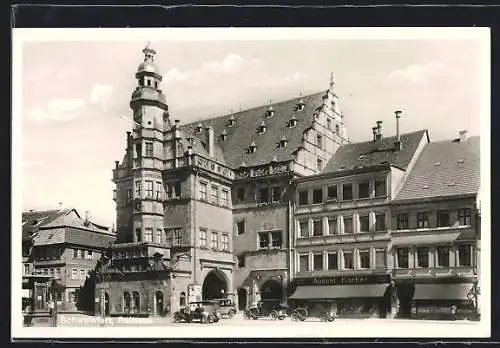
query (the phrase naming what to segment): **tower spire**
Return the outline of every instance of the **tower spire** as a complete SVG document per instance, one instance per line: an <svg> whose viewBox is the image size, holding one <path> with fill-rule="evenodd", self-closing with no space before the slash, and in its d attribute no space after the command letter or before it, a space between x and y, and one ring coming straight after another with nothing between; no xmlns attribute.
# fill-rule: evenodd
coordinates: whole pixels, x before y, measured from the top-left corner
<svg viewBox="0 0 500 348"><path fill-rule="evenodd" d="M143 52L145 56L144 61L148 60L148 59L152 61L154 60L154 56L156 53L156 51L155 50L151 48L151 43L149 40L146 45L142 51Z"/></svg>

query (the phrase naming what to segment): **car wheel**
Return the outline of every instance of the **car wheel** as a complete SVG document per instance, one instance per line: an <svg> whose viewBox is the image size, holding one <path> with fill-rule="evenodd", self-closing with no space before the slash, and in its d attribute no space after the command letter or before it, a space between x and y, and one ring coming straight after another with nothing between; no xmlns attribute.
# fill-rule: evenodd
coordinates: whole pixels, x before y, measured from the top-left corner
<svg viewBox="0 0 500 348"><path fill-rule="evenodd" d="M328 319L329 322L333 322L335 319L335 317L333 316L329 316Z"/></svg>
<svg viewBox="0 0 500 348"><path fill-rule="evenodd" d="M307 316L299 315L299 320L301 321L305 321L306 317Z"/></svg>
<svg viewBox="0 0 500 348"><path fill-rule="evenodd" d="M250 319L251 317L250 312L247 310L245 310L243 314L244 319Z"/></svg>
<svg viewBox="0 0 500 348"><path fill-rule="evenodd" d="M276 311L272 311L270 314L270 319L273 320L277 320L278 316L278 313Z"/></svg>
<svg viewBox="0 0 500 348"><path fill-rule="evenodd" d="M231 318L236 314L235 311L231 310L230 310L228 314L228 317Z"/></svg>
<svg viewBox="0 0 500 348"><path fill-rule="evenodd" d="M284 320L285 318L285 316L279 316L278 319L280 320Z"/></svg>
<svg viewBox="0 0 500 348"><path fill-rule="evenodd" d="M320 314L319 318L321 321L325 321L326 323L327 319L326 314L322 313L323 314Z"/></svg>
<svg viewBox="0 0 500 348"><path fill-rule="evenodd" d="M299 319L299 318L298 314L294 312L294 313L291 314L291 320L296 321L300 320Z"/></svg>
<svg viewBox="0 0 500 348"><path fill-rule="evenodd" d="M181 319L179 314L177 313L175 313L173 319L174 322L180 322Z"/></svg>
<svg viewBox="0 0 500 348"><path fill-rule="evenodd" d="M216 323L219 322L219 317L216 315L215 314L213 321L214 322Z"/></svg>

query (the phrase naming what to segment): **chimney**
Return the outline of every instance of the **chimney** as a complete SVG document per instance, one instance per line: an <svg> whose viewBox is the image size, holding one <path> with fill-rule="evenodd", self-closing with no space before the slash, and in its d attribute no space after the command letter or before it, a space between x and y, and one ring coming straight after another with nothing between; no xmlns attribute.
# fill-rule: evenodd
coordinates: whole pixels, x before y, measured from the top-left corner
<svg viewBox="0 0 500 348"><path fill-rule="evenodd" d="M214 157L214 131L213 127L209 126L205 128L206 130L206 148L208 152L210 157Z"/></svg>
<svg viewBox="0 0 500 348"><path fill-rule="evenodd" d="M460 142L465 142L467 140L468 136L468 131L466 130L462 130L460 131L459 132L459 138Z"/></svg>
<svg viewBox="0 0 500 348"><path fill-rule="evenodd" d="M117 169L119 165L119 161L114 161L115 163L115 168Z"/></svg>
<svg viewBox="0 0 500 348"><path fill-rule="evenodd" d="M382 131L381 133L382 123L384 122L380 121L376 121L377 127L376 141L377 140L381 140L382 138Z"/></svg>
<svg viewBox="0 0 500 348"><path fill-rule="evenodd" d="M396 126L396 133L395 150L397 151L401 151L402 149L402 145L400 137L399 122L400 117L401 119L401 115L402 111L397 110L396 112L395 110Z"/></svg>
<svg viewBox="0 0 500 348"><path fill-rule="evenodd" d="M372 127L373 137L373 141L376 141L377 139L377 127L375 126L376 127Z"/></svg>
<svg viewBox="0 0 500 348"><path fill-rule="evenodd" d="M63 208L63 203L61 202L58 203L59 207L59 210L62 210Z"/></svg>
<svg viewBox="0 0 500 348"><path fill-rule="evenodd" d="M175 120L174 123L175 132L174 136L175 134L175 139L179 139L181 138L180 133L179 126L180 128L180 120Z"/></svg>
<svg viewBox="0 0 500 348"><path fill-rule="evenodd" d="M85 212L85 216L84 225L87 226L89 225L89 212L87 209Z"/></svg>
<svg viewBox="0 0 500 348"><path fill-rule="evenodd" d="M126 152L128 155L128 166L131 167L132 167L133 157L132 142L132 138L131 133L129 130L127 133L127 147Z"/></svg>

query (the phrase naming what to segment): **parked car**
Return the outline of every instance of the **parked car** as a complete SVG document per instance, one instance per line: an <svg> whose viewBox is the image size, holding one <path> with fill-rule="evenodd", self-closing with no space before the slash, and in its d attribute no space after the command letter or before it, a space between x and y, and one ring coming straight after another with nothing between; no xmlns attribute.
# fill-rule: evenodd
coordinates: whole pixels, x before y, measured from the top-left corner
<svg viewBox="0 0 500 348"><path fill-rule="evenodd" d="M178 312L174 313L174 322L191 322L212 323L217 322L221 319L221 315L218 309L218 303L214 301L199 301L190 303L185 307L180 309Z"/></svg>
<svg viewBox="0 0 500 348"><path fill-rule="evenodd" d="M236 307L232 300L227 298L223 298L225 299L216 299L212 301L218 301L219 311L222 317L226 317L231 318L237 313Z"/></svg>
<svg viewBox="0 0 500 348"><path fill-rule="evenodd" d="M279 302L280 301L259 301L257 305L250 307L244 311L244 319L251 319L255 320L259 318L268 317L273 320L277 319L281 320L285 319L288 315L288 311L289 309L287 305Z"/></svg>
<svg viewBox="0 0 500 348"><path fill-rule="evenodd" d="M291 319L296 321L298 320L303 321L309 317L318 317L321 321L330 322L334 322L336 315L330 308L327 304L326 306L316 306L311 309L306 306L301 306L293 309L290 315Z"/></svg>

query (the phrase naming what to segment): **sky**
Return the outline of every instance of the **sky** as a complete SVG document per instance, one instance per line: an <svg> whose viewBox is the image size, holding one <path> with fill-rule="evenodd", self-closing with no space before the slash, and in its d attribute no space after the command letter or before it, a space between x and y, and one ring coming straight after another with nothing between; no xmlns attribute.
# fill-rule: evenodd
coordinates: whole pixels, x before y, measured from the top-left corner
<svg viewBox="0 0 500 348"><path fill-rule="evenodd" d="M470 135L480 135L480 100L482 83L480 72L483 63L478 40L470 39L380 40L274 40L234 41L152 40L151 45L157 52L155 60L163 75L162 89L166 95L171 117L184 123L252 107L297 97L300 93L307 94L326 90L333 72L350 140L354 142L369 140L372 135L371 128L378 119L383 121L382 132L388 136L395 134L394 110L403 110L400 128L403 133L426 128L432 141L456 138L460 130L466 129ZM112 196L114 185L111 180L115 161L124 158L126 132L132 128L129 101L137 82L134 75L143 59L142 50L149 39L146 35L143 40L123 41L65 40L23 43L21 60L22 132L22 210L57 208L60 201L66 207L76 207L82 214L87 210L94 221L111 226L115 221L115 206Z"/></svg>

